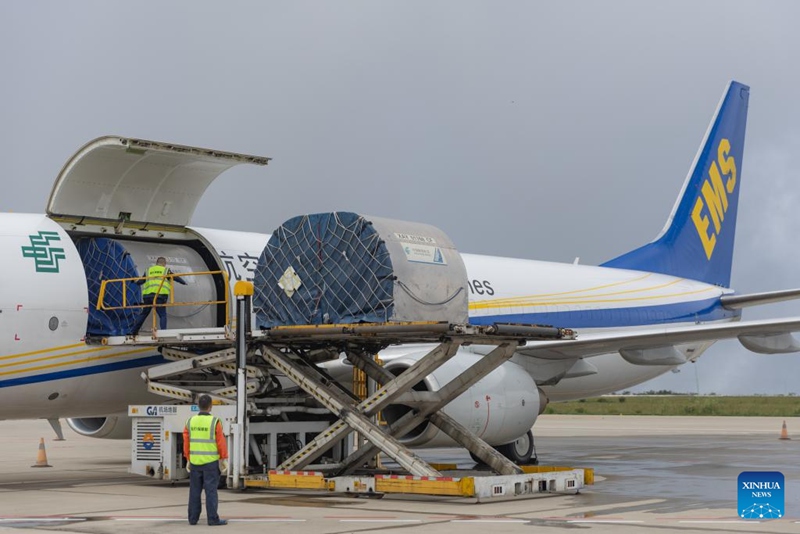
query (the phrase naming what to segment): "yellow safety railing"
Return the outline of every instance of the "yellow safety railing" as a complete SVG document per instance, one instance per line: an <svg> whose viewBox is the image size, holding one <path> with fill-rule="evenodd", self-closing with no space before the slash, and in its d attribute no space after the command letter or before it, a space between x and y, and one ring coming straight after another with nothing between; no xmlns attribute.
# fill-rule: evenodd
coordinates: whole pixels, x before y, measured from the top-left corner
<svg viewBox="0 0 800 534"><path fill-rule="evenodd" d="M148 302L146 298L139 304L130 304L128 296L128 282L147 281L147 276L102 280L97 302L95 309L105 311L141 308L153 308L153 312L158 307L189 306L198 306L220 304L225 304L225 326L230 327L230 302L229 298L230 290L228 272L221 270L216 271L203 271L184 273L172 273L162 276L158 290L153 295L152 301ZM156 300L164 284L168 279L174 290L175 285L174 278L182 278L194 276L222 276L225 290L223 300L185 301L175 302L174 291L169 292L169 301L163 304L157 304ZM122 284L122 305L106 305L105 300L107 289L110 284ZM152 316L154 333L157 328L157 314L153 313Z"/></svg>

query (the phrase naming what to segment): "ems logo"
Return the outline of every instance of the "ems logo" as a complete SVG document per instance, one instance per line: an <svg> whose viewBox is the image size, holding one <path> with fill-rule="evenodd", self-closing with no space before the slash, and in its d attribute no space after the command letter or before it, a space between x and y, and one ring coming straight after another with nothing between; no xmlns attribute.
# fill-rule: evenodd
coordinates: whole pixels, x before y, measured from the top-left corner
<svg viewBox="0 0 800 534"><path fill-rule="evenodd" d="M785 513L784 475L776 471L768 472L741 472L738 478L738 508L739 516L744 519L753 519L757 520L782 518Z"/></svg>

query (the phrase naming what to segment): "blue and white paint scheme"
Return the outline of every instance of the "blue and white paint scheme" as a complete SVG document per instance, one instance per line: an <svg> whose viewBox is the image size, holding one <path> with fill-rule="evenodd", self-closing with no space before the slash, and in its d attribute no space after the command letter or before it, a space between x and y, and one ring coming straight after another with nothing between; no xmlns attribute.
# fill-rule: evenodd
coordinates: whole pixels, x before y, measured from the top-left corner
<svg viewBox="0 0 800 534"><path fill-rule="evenodd" d="M733 80L726 88L663 230L652 242L598 266L590 266L462 254L469 275L470 321L476 324L503 322L565 325L580 330L577 342L535 342L519 350L512 362L525 368L550 401L575 399L612 392L644 382L688 361L696 360L717 339L738 337L748 349L763 353L793 352L800 349L790 332L797 329L797 320L740 323L742 307L799 297L798 290L738 296L729 288L750 88ZM487 347L466 347L464 352L487 353Z"/></svg>
<svg viewBox="0 0 800 534"><path fill-rule="evenodd" d="M655 324L716 321L738 319L738 310L726 310L719 299L728 289L731 271L740 177L738 173L742 167L749 88L736 82L730 82L704 139L666 226L654 241L597 267L548 263L463 255L471 277L489 282L493 295L474 295L470 305L473 322L484 324L499 321L568 325L575 328L615 328Z"/></svg>
<svg viewBox="0 0 800 534"><path fill-rule="evenodd" d="M747 349L762 353L797 352L800 346L791 333L800 330L800 318L741 322L742 308L800 297L798 289L739 296L729 288L742 167L749 88L732 81L725 91L663 231L652 242L597 267L462 254L468 275L470 321L479 325L500 322L548 324L579 329L578 340L532 342L518 350L513 359L476 384L445 411L496 446L524 437L548 401L580 398L617 391L645 381L696 358L719 338L738 338ZM170 269L227 271L231 283L252 278L256 261L269 237L263 234L192 228L188 225L197 203L210 182L231 166L243 163L266 164L267 158L107 136L87 144L67 163L57 179L45 215L0 214L0 270L0 419L73 417L71 427L86 435L109 437L125 434L115 422L130 404L160 402L148 394L139 374L161 359L151 348L119 348L91 345L85 341L89 303L86 274L74 241L89 235L108 235L125 243L142 271L155 256L169 257ZM433 390L441 377L451 377L491 349L469 345L428 379ZM379 355L395 373L414 363L425 347L397 346ZM414 447L443 444L435 428L405 440ZM344 377L352 370L342 360L328 365L332 373ZM191 318L170 317L171 329L190 325ZM196 291L178 285L174 291Z"/></svg>

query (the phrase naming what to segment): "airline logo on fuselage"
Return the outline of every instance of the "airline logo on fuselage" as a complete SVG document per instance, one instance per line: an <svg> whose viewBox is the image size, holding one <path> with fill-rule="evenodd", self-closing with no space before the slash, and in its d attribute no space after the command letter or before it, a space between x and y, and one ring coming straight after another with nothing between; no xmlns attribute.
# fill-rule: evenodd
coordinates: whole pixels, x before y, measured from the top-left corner
<svg viewBox="0 0 800 534"><path fill-rule="evenodd" d="M21 248L23 257L34 257L36 272L55 273L59 273L59 261L65 259L66 256L63 248L51 246L51 242L61 240L60 236L56 232L50 231L41 231L37 234L29 235L31 246L22 246Z"/></svg>
<svg viewBox="0 0 800 534"><path fill-rule="evenodd" d="M708 170L708 175L702 184L700 193L690 214L708 260L711 260L717 241L717 237L720 233L724 222L725 215L729 207L728 196L734 193L737 183L737 171L734 157L730 153L731 147L728 139L722 139L719 143L717 149L717 160L712 162Z"/></svg>

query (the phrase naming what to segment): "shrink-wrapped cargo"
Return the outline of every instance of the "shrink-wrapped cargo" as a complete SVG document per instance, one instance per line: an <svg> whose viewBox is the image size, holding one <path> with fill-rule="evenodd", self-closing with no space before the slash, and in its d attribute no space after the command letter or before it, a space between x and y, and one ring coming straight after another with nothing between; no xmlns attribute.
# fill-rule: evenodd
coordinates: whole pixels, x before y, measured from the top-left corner
<svg viewBox="0 0 800 534"><path fill-rule="evenodd" d="M375 323L410 321L444 321L452 323L466 323L468 304L466 271L460 255L446 234L437 228L426 224L363 216L348 212L334 212L295 217L281 225L272 235L259 260L256 271L254 304L259 328L291 325Z"/></svg>

